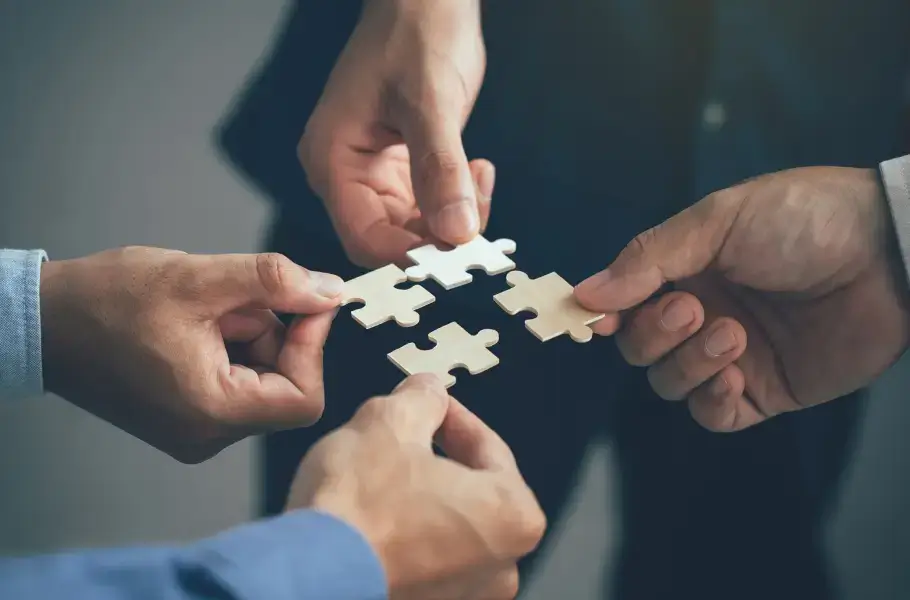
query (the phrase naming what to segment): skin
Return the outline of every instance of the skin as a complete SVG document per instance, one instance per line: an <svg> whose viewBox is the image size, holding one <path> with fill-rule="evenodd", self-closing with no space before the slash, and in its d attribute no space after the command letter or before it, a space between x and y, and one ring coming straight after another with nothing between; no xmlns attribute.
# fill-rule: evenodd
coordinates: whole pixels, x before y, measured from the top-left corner
<svg viewBox="0 0 910 600"><path fill-rule="evenodd" d="M108 251L78 259L45 263L41 275L42 350L46 388L185 462L200 462L241 437L268 430L305 426L317 420L323 412L322 349L338 305L342 282L337 276L309 271L278 254L200 256L153 248L134 247ZM392 600L495 600L515 598L518 590L517 560L536 549L547 524L505 441L448 394L437 377L425 375L408 378L391 394L366 401L349 423L325 437L303 458L286 509L313 509L332 514L359 530L375 550L387 574ZM273 311L300 315L285 329ZM434 442L447 456L434 454Z"/></svg>
<svg viewBox="0 0 910 600"><path fill-rule="evenodd" d="M910 339L910 321L906 278L896 252L887 203L873 170L839 168L804 168L765 175L711 195L662 224L637 236L607 269L576 286L576 299L587 308L609 314L596 328L601 335L616 335L620 350L630 364L648 367L648 376L654 390L666 400L687 400L695 420L713 431L737 431L775 416L828 401L868 385L902 355ZM665 294L667 283L675 290Z"/></svg>
<svg viewBox="0 0 910 600"><path fill-rule="evenodd" d="M349 423L322 439L304 458L290 494L288 506L313 508L334 514L358 528L375 549L388 575L391 600L495 600L515 598L519 588L517 560L537 547L546 526L545 517L534 496L521 477L512 454L502 439L454 398L449 397L438 377L420 374L406 380L389 396L373 398L362 406ZM434 442L446 453L446 458L433 454Z"/></svg>
<svg viewBox="0 0 910 600"><path fill-rule="evenodd" d="M406 250L431 242L444 246L469 241L486 226L495 179L494 166L484 159L468 161L460 135L480 90L487 60L481 30L479 0L369 0L364 6L362 17L338 60L299 143L298 154L310 184L323 201L349 257L360 266L375 268L392 262L404 265Z"/></svg>
<svg viewBox="0 0 910 600"><path fill-rule="evenodd" d="M41 308L45 388L188 464L203 461L237 440L254 434L312 424L323 412L322 349L339 301L342 281L333 275L310 272L277 254L201 256L154 248L130 247L71 260L47 262L41 272ZM272 311L301 314L287 330Z"/></svg>

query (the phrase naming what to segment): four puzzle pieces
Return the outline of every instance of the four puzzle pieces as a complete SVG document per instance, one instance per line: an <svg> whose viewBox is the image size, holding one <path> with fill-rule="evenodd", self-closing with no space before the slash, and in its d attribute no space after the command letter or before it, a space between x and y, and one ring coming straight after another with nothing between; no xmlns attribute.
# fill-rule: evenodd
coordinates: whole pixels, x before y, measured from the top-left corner
<svg viewBox="0 0 910 600"><path fill-rule="evenodd" d="M435 301L435 297L421 286L415 285L407 289L397 289L396 285L408 280L422 281L429 276L448 290L471 282L473 278L467 269L480 268L492 276L514 269L515 263L505 255L515 252L516 244L512 240L502 239L491 242L478 235L474 240L447 251L428 245L409 251L407 256L417 264L404 271L392 264L345 282L341 303L362 302L365 306L352 312L353 319L368 329L392 319L405 328L415 325L420 321L416 310ZM547 341L567 332L577 343L592 340L593 332L589 326L605 316L585 309L574 300L573 287L555 272L533 280L524 272L512 271L506 278L511 288L493 296L496 303L511 316L526 310L536 313L536 317L525 321L527 329L542 341ZM448 372L455 368L464 367L472 374L478 374L498 364L500 360L486 348L498 343L499 335L495 330L485 329L473 336L456 323L452 322L430 333L428 337L437 344L432 350L422 350L410 343L388 354L388 359L410 376L417 373L434 373L442 379L447 388L455 384L455 377Z"/></svg>
<svg viewBox="0 0 910 600"><path fill-rule="evenodd" d="M416 325L420 319L416 310L435 301L435 296L418 284L407 289L396 289L397 284L407 281L405 273L393 263L345 282L342 294L341 306L354 302L363 302L365 306L352 312L352 317L364 327L369 329L393 318L400 326L407 327Z"/></svg>
<svg viewBox="0 0 910 600"><path fill-rule="evenodd" d="M448 290L471 282L473 278L467 269L480 268L490 275L500 274L515 268L515 263L504 255L513 253L516 249L515 241L502 239L491 242L479 235L471 241L447 251L441 250L430 244L411 250L406 255L417 264L406 269L407 277L413 281L424 281L428 276Z"/></svg>
<svg viewBox="0 0 910 600"><path fill-rule="evenodd" d="M419 373L433 373L440 377L447 389L457 381L449 371L457 367L464 367L472 374L478 374L498 364L498 357L486 348L498 342L499 336L495 330L485 329L472 336L458 324L452 322L430 333L428 337L437 344L432 350L420 350L414 343L410 343L388 354L388 358L403 371L410 376Z"/></svg>
<svg viewBox="0 0 910 600"><path fill-rule="evenodd" d="M572 286L557 274L553 273L531 280L524 272L514 271L507 275L507 281L512 288L495 295L493 300L511 316L526 310L533 311L538 316L525 322L527 329L542 341L547 341L567 332L575 342L589 342L592 338L593 332L588 325L600 320L605 315L583 309L574 299Z"/></svg>

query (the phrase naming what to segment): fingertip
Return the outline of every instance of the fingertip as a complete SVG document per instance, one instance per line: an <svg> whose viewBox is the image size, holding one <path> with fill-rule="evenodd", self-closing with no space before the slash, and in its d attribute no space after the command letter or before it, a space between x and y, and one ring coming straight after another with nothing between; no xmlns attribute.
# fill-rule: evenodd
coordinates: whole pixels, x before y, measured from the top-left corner
<svg viewBox="0 0 910 600"><path fill-rule="evenodd" d="M339 311L337 307L323 312L295 317L287 329L285 336L285 345L312 347L314 351L323 347L332 324Z"/></svg>
<svg viewBox="0 0 910 600"><path fill-rule="evenodd" d="M710 357L715 358L728 355L733 361L743 354L747 345L747 335L745 329L737 320L727 317L719 317L711 326L710 332L705 339L704 346L704 352Z"/></svg>
<svg viewBox="0 0 910 600"><path fill-rule="evenodd" d="M340 301L340 297L344 287L344 282L341 277L333 274L314 271L309 271L309 278L310 288L318 295L325 299L336 303Z"/></svg>
<svg viewBox="0 0 910 600"><path fill-rule="evenodd" d="M419 373L407 377L396 386L392 392L393 395L406 392L421 392L430 393L436 396L448 396L446 389L440 377L431 373Z"/></svg>
<svg viewBox="0 0 910 600"><path fill-rule="evenodd" d="M689 398L688 405L690 413L696 422L707 429L714 432L733 432L742 428L743 422L738 413L739 404L743 402L742 398L745 386L745 378L740 368L734 364L729 364L716 375L693 391Z"/></svg>
<svg viewBox="0 0 910 600"><path fill-rule="evenodd" d="M595 334L602 336L612 336L618 331L622 323L620 314L606 314L603 318L590 325Z"/></svg>
<svg viewBox="0 0 910 600"><path fill-rule="evenodd" d="M480 218L476 198L463 198L462 199L445 205L434 214L430 215L429 222L432 233L444 241L455 245L465 243L472 239L479 233L480 225Z"/></svg>
<svg viewBox="0 0 910 600"><path fill-rule="evenodd" d="M484 202L489 203L493 195L495 186L496 170L492 162L486 159L474 159L469 164L479 193L478 202Z"/></svg>
<svg viewBox="0 0 910 600"><path fill-rule="evenodd" d="M698 330L704 324L704 309L702 303L692 294L682 291L673 291L661 298L657 305L658 315L658 328L666 333L691 332Z"/></svg>

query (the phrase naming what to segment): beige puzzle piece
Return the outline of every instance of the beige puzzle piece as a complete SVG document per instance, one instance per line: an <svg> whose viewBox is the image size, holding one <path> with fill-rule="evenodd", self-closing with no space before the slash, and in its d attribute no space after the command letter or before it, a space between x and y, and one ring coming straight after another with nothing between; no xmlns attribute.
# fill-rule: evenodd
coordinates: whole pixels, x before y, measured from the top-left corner
<svg viewBox="0 0 910 600"><path fill-rule="evenodd" d="M479 234L473 240L449 250L441 250L431 244L410 250L406 255L417 264L406 269L407 277L413 281L424 281L428 276L448 290L470 283L474 278L467 270L473 268L482 269L489 275L497 275L515 268L515 263L505 255L516 252L516 243L508 239L499 239L491 242Z"/></svg>
<svg viewBox="0 0 910 600"><path fill-rule="evenodd" d="M342 306L352 302L363 302L365 307L352 311L352 317L364 327L368 329L392 319L400 326L409 327L416 325L419 321L419 316L416 310L434 302L436 298L422 286L415 285L407 289L396 289L397 284L407 281L407 275L393 263L345 282L342 294Z"/></svg>
<svg viewBox="0 0 910 600"><path fill-rule="evenodd" d="M456 381L455 377L448 372L457 367L465 368L472 374L478 374L499 364L499 358L486 348L498 343L499 335L495 330L485 329L472 336L455 321L429 333L428 337L437 344L430 350L420 350L414 343L410 343L388 354L388 359L408 375L420 373L433 373L441 378L446 388L452 386Z"/></svg>
<svg viewBox="0 0 910 600"><path fill-rule="evenodd" d="M578 304L574 298L572 286L556 273L551 273L536 279L530 279L527 274L514 270L507 275L507 282L512 288L494 296L495 302L511 316L526 310L534 312L537 316L525 322L527 329L542 341L547 341L567 332L574 341L583 343L591 340L594 332L587 326L606 316L585 309Z"/></svg>

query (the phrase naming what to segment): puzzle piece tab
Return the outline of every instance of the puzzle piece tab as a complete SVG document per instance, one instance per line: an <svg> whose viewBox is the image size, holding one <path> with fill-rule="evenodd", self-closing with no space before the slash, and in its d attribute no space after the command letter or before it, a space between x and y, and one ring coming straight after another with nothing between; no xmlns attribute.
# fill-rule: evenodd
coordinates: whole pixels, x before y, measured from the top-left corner
<svg viewBox="0 0 910 600"><path fill-rule="evenodd" d="M442 379L446 388L452 386L456 380L448 371L458 367L464 367L472 374L477 374L491 368L499 363L499 358L486 348L499 342L499 334L495 331L487 328L472 336L455 321L431 332L428 337L437 344L432 350L420 350L414 343L410 343L388 354L388 358L403 371L409 375L420 373L434 373Z"/></svg>
<svg viewBox="0 0 910 600"><path fill-rule="evenodd" d="M435 297L421 286L415 285L407 289L396 289L397 284L407 281L407 275L393 263L345 282L342 294L341 306L354 302L362 302L365 306L352 312L352 317L364 327L369 329L393 318L400 326L409 327L418 324L419 318L416 310L435 301Z"/></svg>
<svg viewBox="0 0 910 600"><path fill-rule="evenodd" d="M525 322L527 329L542 341L547 341L567 332L575 342L587 342L592 339L593 331L587 326L606 316L586 310L577 303L573 295L573 287L555 272L532 280L524 272L514 271L507 275L507 282L512 288L494 296L495 302L511 316L526 310L534 312L537 316Z"/></svg>
<svg viewBox="0 0 910 600"><path fill-rule="evenodd" d="M516 264L504 255L513 253L516 249L515 241L507 239L501 239L491 242L479 235L471 241L447 251L438 249L431 244L408 251L407 256L417 264L406 269L407 277L413 281L424 281L428 276L448 290L471 282L473 278L467 269L476 268L483 269L489 275L501 274L514 268Z"/></svg>

